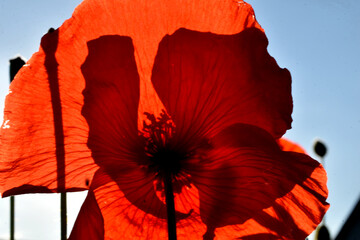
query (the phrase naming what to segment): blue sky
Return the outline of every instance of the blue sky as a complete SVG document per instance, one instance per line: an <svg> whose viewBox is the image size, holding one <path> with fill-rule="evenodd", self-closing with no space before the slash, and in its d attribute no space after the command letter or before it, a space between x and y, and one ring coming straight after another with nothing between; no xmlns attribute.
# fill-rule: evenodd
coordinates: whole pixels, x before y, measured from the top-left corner
<svg viewBox="0 0 360 240"><path fill-rule="evenodd" d="M329 200L331 207L326 216L326 222L334 238L350 212L360 197L360 138L360 113L359 109L360 99L360 46L360 2L356 0L343 1L339 0L298 1L292 0L248 0L253 5L257 19L264 29L269 40L268 50L281 67L289 68L293 79L293 96L294 100L293 129L289 130L286 136L302 145L314 157L312 145L315 138L321 138L328 147L328 153L325 158L325 163L328 174ZM3 109L3 101L7 92L9 77L9 60L19 53L27 59L38 50L41 37L51 27L57 28L69 17L80 0L32 0L1 0L0 5L0 108ZM19 239L58 239L60 235L59 215L59 195L33 194L16 197L16 232ZM0 239L6 239L9 231L9 198L0 199ZM77 212L85 196L84 193L69 194L68 200L69 232L76 217ZM1 109L0 119L3 115Z"/></svg>

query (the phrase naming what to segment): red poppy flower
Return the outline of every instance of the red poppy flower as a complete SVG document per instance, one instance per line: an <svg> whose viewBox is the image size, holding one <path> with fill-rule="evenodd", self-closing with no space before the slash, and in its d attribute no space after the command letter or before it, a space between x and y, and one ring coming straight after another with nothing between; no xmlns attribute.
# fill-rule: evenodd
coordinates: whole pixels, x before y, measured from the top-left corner
<svg viewBox="0 0 360 240"><path fill-rule="evenodd" d="M179 239L304 239L319 223L328 207L327 202L326 175L321 165L305 154L282 151L275 142L291 125L292 100L290 73L285 69L280 69L273 58L266 51L267 39L255 18L251 6L243 2L209 0L203 1L179 0L129 1L85 0L75 11L72 17L55 31L51 31L43 37L40 49L19 73L11 85L11 92L7 97L1 139L0 190L3 196L35 192L60 192L90 189L71 234L70 239L164 239L167 235L167 211L164 196L164 180L170 175L174 195L177 235Z"/></svg>

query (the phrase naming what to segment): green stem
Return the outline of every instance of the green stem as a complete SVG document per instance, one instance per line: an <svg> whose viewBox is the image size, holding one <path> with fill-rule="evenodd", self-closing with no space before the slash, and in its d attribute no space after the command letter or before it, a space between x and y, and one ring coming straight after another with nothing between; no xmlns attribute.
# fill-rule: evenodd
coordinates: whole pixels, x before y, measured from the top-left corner
<svg viewBox="0 0 360 240"><path fill-rule="evenodd" d="M165 173L164 182L167 211L168 232L168 239L171 240L175 240L177 239L176 232L176 222L175 213L174 198L172 184L171 173Z"/></svg>

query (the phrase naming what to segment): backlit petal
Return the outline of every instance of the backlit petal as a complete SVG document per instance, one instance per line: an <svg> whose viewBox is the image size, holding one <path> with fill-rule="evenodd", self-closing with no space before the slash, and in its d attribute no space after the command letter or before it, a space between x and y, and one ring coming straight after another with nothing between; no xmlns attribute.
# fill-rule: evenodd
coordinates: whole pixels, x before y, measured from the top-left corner
<svg viewBox="0 0 360 240"><path fill-rule="evenodd" d="M299 145L293 142L288 139L284 138L280 138L279 140L278 138L278 143L280 147L283 151L289 151L301 153L307 154L306 153L305 149L304 149Z"/></svg>
<svg viewBox="0 0 360 240"><path fill-rule="evenodd" d="M7 123L7 128L2 127L0 134L0 191L3 195L36 192L72 191L87 188L97 167L93 162L90 152L86 145L88 135L86 122L81 116L81 110L83 99L81 92L85 84L70 71L63 68L75 66L60 66L56 53L62 44L59 38L59 31L55 31L43 36L40 49L20 71L10 86L10 93L6 98L4 118ZM75 51L74 54L63 56L62 61L73 59L78 57Z"/></svg>
<svg viewBox="0 0 360 240"><path fill-rule="evenodd" d="M123 239L167 239L167 232L166 207L163 201L156 195L154 185L154 176L146 173L145 169L135 168L121 170L118 176L114 181L111 176L99 170L95 175L91 188L93 192L103 220L105 239L119 239L119 235ZM182 212L185 203L186 207L191 203L195 202L198 197L195 189L192 190L188 189L185 196L176 196L176 201L177 209L181 210L176 213L177 217L178 239L190 239L188 238L200 239L204 231L205 227L201 222L198 210L194 209L189 213ZM85 202L83 207L84 211L79 213L79 226L85 225L94 219L86 220L86 215L85 210L87 207ZM101 222L101 217L97 216L95 223ZM74 231L76 232L81 231L75 228L77 225L75 224ZM96 228L100 230L97 223ZM191 207L196 208L196 205Z"/></svg>
<svg viewBox="0 0 360 240"><path fill-rule="evenodd" d="M89 126L88 147L91 149L94 160L99 166L106 169L108 173L113 172L118 167L124 167L123 165L134 163L125 163L137 160L137 153L141 154L144 150L139 139L137 121L139 97L139 77L137 71L134 55L134 50L131 38L114 35L103 36L88 43L89 50L89 54L81 68L86 84L83 92L84 98L84 105L82 110L82 114L85 118Z"/></svg>
<svg viewBox="0 0 360 240"><path fill-rule="evenodd" d="M213 149L204 156L194 160L188 170L195 185L198 189L200 198L200 214L203 221L207 226L209 239L214 235L221 239L250 236L258 234L269 234L275 236L279 235L286 239L303 239L314 230L321 220L328 207L326 200L327 195L326 180L326 173L320 164L306 155L297 153L280 151L275 142L264 130L256 127L239 124L226 129L212 139ZM268 148L260 147L268 141ZM247 141L248 136L252 136L253 140Z"/></svg>
<svg viewBox="0 0 360 240"><path fill-rule="evenodd" d="M81 239L94 240L104 240L104 221L100 210L95 198L94 193L90 190L81 208L73 228L70 235L69 240L77 240Z"/></svg>
<svg viewBox="0 0 360 240"><path fill-rule="evenodd" d="M44 37L42 44L45 54L45 67L40 63L41 51L34 60L35 70L25 68L12 86L14 90L8 98L6 117L14 121L10 128L3 130L2 153L6 162L2 163L0 173L4 174L1 192L15 188L4 195L31 192L40 192L61 191L62 189L75 190L87 187L97 166L93 162L86 144L92 149L92 156L99 165L103 167L116 163L120 163L121 156L130 154L137 151L135 143L138 139L137 134L137 116L139 96L139 79L134 57L134 49L130 37L106 36L88 42L89 54L81 66L82 77L77 80L85 79L84 91L78 86L80 81L66 79L60 82L55 54L58 31ZM32 95L36 85L24 84L27 74L31 75L35 71L40 71L45 68L45 74L37 77L40 87L45 88L42 93ZM59 92L60 86L63 86L63 101ZM80 113L85 117L87 124L82 117ZM87 123L90 129L89 133Z"/></svg>
<svg viewBox="0 0 360 240"><path fill-rule="evenodd" d="M192 31L181 29L169 36L164 37L160 44L154 65L152 80L155 88L167 111L174 121L180 138L186 138L185 142L192 138L199 136L206 136L211 137L222 129L235 123L242 123L251 124L265 129L275 137L280 137L291 125L292 100L291 95L291 80L289 72L285 69L279 68L274 59L267 53L266 49L268 42L263 32L256 28L248 28L235 35L222 35Z"/></svg>

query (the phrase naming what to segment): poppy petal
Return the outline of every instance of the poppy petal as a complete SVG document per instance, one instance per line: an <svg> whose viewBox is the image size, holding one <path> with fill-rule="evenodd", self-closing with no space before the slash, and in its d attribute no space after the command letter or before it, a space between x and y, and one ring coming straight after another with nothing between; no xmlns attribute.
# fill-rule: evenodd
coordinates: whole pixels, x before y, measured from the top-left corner
<svg viewBox="0 0 360 240"><path fill-rule="evenodd" d="M293 142L288 139L284 138L280 138L279 140L278 138L278 144L280 147L282 151L288 151L302 153L306 154L305 148L304 150L300 145L299 145Z"/></svg>
<svg viewBox="0 0 360 240"><path fill-rule="evenodd" d="M97 167L92 160L90 152L86 145L88 135L86 121L81 117L81 108L83 100L81 93L83 86L82 82L69 77L66 71L60 70L59 63L55 53L61 44L58 31L54 31L44 35L39 52L35 54L19 72L10 86L10 92L6 99L4 117L6 125L2 126L0 134L0 143L1 147L0 156L0 192L4 195L37 192L51 192L83 190L87 188ZM71 55L67 59L77 56Z"/></svg>
<svg viewBox="0 0 360 240"><path fill-rule="evenodd" d="M30 105L24 104L27 98L35 98L34 96L24 95L23 92L35 87L28 84L19 86L17 81L14 87L16 94L12 93L8 109L16 108L10 112L8 117L17 121L4 134L4 152L7 156L6 168L2 172L7 176L2 178L5 183L3 189L12 189L11 194L16 194L37 191L41 192L62 191L66 186L67 190L77 190L76 185L83 189L87 188L94 172L97 168L90 156L90 150L85 146L86 142L92 152L92 156L98 165L112 169L112 163L121 163L117 160L121 154L130 154L138 151L128 146L139 146L132 141L138 142L137 118L139 95L139 79L135 62L133 45L130 37L112 36L104 36L88 43L89 54L82 65L81 69L85 82L84 97L77 96L78 103L73 98L71 102L64 102L81 93L80 89L69 89L61 103L53 100L60 100L59 87L50 89L50 98L48 102L45 101L48 91L37 97L45 102L29 102ZM57 64L54 55L57 42L57 31L44 37L42 44L45 56L45 66L49 80L59 82ZM10 141L16 145L24 142L24 148L10 148ZM42 68L41 61L35 58L34 67ZM81 113L85 118L89 127L89 131L79 111L83 101L84 103ZM27 119L30 115L39 116L43 118ZM35 131L29 133L26 124ZM26 74L33 73L25 70L21 73ZM42 145L28 148L36 143ZM20 75L19 77L22 81L26 76ZM48 58L54 63L47 64ZM31 170L33 175L26 174ZM32 186L40 186L44 188L36 188ZM64 81L66 88L69 83ZM5 191L4 196L10 194ZM51 124L48 129L44 127ZM78 132L77 136L71 135ZM50 114L54 111L54 117ZM52 93L55 88L55 94Z"/></svg>
<svg viewBox="0 0 360 240"><path fill-rule="evenodd" d="M85 81L85 88L83 92L84 98L84 104L82 110L82 114L85 118L89 126L88 147L91 149L94 160L101 168L105 168L109 173L114 171L118 167L122 167L130 161L136 162L138 153L141 154L144 150L139 138L137 121L139 97L139 77L135 61L134 53L134 49L131 38L122 36L112 35L104 36L88 42L89 53L81 68Z"/></svg>
<svg viewBox="0 0 360 240"><path fill-rule="evenodd" d="M181 29L169 36L164 37L159 46L152 75L153 84L168 113L172 118L177 128L177 133L184 142L199 136L211 137L222 129L235 123L243 123L250 124L264 129L278 139L291 125L292 100L291 93L291 78L288 70L279 68L275 61L267 52L266 48L268 43L265 34L257 28L248 28L235 35L222 35L192 31L185 29Z"/></svg>
<svg viewBox="0 0 360 240"><path fill-rule="evenodd" d="M92 240L104 240L104 221L101 212L97 203L93 191L89 190L88 194L81 208L77 218L70 235L69 240L87 239Z"/></svg>
<svg viewBox="0 0 360 240"><path fill-rule="evenodd" d="M94 193L95 197L103 218L104 224L105 239L118 239L120 235L122 239L163 239L167 238L167 220L166 205L158 197L155 192L155 188L154 183L155 179L153 175L147 175L145 169L137 168L131 168L119 173L118 177L115 180L105 172L99 171L95 174L91 189ZM177 212L177 218L181 223L179 231L180 235L184 234L184 224L188 228L192 228L195 233L193 225L187 224L180 220L188 218L189 214Z"/></svg>
<svg viewBox="0 0 360 240"><path fill-rule="evenodd" d="M198 188L200 200L200 213L202 221L207 225L207 235L227 239L257 234L271 234L275 236L279 234L289 239L304 239L320 222L328 207L326 200L328 192L326 186L326 173L318 162L303 154L290 152L282 152L268 133L261 129L250 125L242 124L237 124L226 129L213 138L211 142L215 148L207 153L205 157L194 159L191 165L187 170L192 177L194 185ZM267 143L267 149L260 146ZM253 138L248 141L250 135Z"/></svg>

